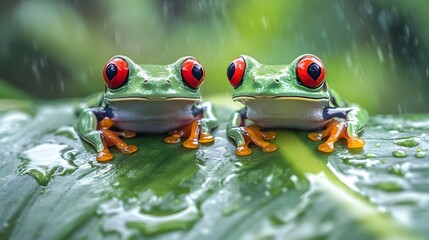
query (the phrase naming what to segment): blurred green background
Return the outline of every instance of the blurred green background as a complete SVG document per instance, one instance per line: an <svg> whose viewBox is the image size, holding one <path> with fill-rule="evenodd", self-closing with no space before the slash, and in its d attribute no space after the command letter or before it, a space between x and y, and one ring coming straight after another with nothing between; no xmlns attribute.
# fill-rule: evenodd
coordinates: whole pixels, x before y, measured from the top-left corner
<svg viewBox="0 0 429 240"><path fill-rule="evenodd" d="M219 95L230 97L232 90L226 78L226 68L231 61L241 54L247 54L266 64L287 64L303 53L314 53L323 60L327 68L327 78L330 86L338 91L347 99L359 103L367 108L371 114L385 113L428 112L429 66L428 62L429 34L427 30L429 2L416 0L330 1L270 1L184 0L120 1L108 0L27 1L7 0L2 2L0 13L0 98L20 98L53 99L82 97L94 92L103 90L102 69L107 60L114 55L121 54L131 57L135 62L143 64L169 64L182 56L193 55L206 67L206 79L201 90L205 96Z"/></svg>

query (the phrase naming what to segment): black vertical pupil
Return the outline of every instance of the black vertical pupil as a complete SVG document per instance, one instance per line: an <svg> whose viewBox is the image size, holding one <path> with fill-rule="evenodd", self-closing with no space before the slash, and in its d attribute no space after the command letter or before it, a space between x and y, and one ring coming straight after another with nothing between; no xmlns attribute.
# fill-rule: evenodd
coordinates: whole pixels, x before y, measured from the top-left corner
<svg viewBox="0 0 429 240"><path fill-rule="evenodd" d="M115 64L111 63L106 67L106 74L107 78L111 81L117 74L117 68Z"/></svg>
<svg viewBox="0 0 429 240"><path fill-rule="evenodd" d="M197 79L195 80L200 81L202 79L203 75L203 69L201 65L197 64L195 64L192 69L192 75Z"/></svg>
<svg viewBox="0 0 429 240"><path fill-rule="evenodd" d="M310 64L307 69L307 72L314 81L316 81L319 77L321 74L321 69L320 65L314 62Z"/></svg>
<svg viewBox="0 0 429 240"><path fill-rule="evenodd" d="M230 81L231 81L232 78L235 72L235 66L234 62L230 62L232 63L228 66L227 71L227 76Z"/></svg>

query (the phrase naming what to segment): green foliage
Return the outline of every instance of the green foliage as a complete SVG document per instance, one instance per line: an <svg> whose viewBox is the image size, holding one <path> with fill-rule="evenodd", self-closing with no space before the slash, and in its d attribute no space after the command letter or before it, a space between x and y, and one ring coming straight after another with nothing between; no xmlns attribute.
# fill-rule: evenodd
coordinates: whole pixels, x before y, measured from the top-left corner
<svg viewBox="0 0 429 240"><path fill-rule="evenodd" d="M275 143L280 146L276 153L264 153L254 146L254 153L246 157L235 157L233 143L226 138L225 127L228 116L233 110L227 98L212 99L220 114L220 125L215 131L215 144L205 145L196 150L188 150L179 145L164 144L162 135L140 136L126 141L139 147L137 153L127 156L114 149L115 159L105 164L96 162L94 149L79 138L72 127L75 123L74 102L39 104L32 114L17 110L0 113L0 136L2 144L0 154L0 239L61 239L65 238L112 239L123 238L144 239L236 239L240 238L261 239L417 239L429 236L427 222L429 218L427 193L429 193L427 168L429 144L429 115L417 115L398 117L373 117L362 137L368 143L362 151L349 151L341 141L332 155L317 152L317 143L311 142L304 132L280 131ZM399 150L404 151L406 156L398 159L392 153ZM419 152L424 157L416 157Z"/></svg>

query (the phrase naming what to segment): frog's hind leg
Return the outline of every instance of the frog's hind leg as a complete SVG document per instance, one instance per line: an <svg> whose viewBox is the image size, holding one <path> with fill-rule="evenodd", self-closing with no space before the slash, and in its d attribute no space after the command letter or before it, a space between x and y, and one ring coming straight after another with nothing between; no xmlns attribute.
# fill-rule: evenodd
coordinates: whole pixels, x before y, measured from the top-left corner
<svg viewBox="0 0 429 240"><path fill-rule="evenodd" d="M134 145L128 145L117 136L121 134L116 132L115 131L103 129L98 130L102 133L102 136L105 141L107 146L116 146L122 153L126 154L130 154L136 151L137 149L138 148Z"/></svg>
<svg viewBox="0 0 429 240"><path fill-rule="evenodd" d="M199 146L198 142L199 136L201 129L201 120L194 120L190 126L190 132L187 133L190 133L185 135L189 138L183 142L183 146L187 148L198 148Z"/></svg>
<svg viewBox="0 0 429 240"><path fill-rule="evenodd" d="M208 143L213 142L215 138L211 135L211 131L219 124L213 112L212 106L209 102L205 102L195 106L195 110L200 113L192 123L188 125L174 130L169 132L169 137L165 138L165 143L179 143L182 137L187 137L188 139L183 142L183 147L195 149L199 147L199 143Z"/></svg>
<svg viewBox="0 0 429 240"><path fill-rule="evenodd" d="M215 139L213 135L211 133L212 130L218 126L218 121L216 117L215 116L213 108L211 103L209 102L204 102L199 105L199 108L203 110L203 112L201 120L201 128L199 140L200 143L209 143L214 141Z"/></svg>
<svg viewBox="0 0 429 240"><path fill-rule="evenodd" d="M252 142L252 140L247 134L244 134L244 143L241 145L237 146L236 151L235 150L236 155L241 156L246 156L251 154L252 152L251 147L250 149L248 145Z"/></svg>
<svg viewBox="0 0 429 240"><path fill-rule="evenodd" d="M252 153L252 151L248 146L250 142L254 142L253 143L261 148L263 152L272 152L277 150L277 145L264 141L266 140L270 140L275 138L276 137L276 133L272 131L266 132L261 131L259 126L255 125L250 125L252 126L245 127L241 127L241 131L243 132L244 138L244 144L237 147L236 151L236 155L243 156L248 155Z"/></svg>
<svg viewBox="0 0 429 240"><path fill-rule="evenodd" d="M201 119L196 119L198 120L194 120L191 124L169 132L170 136L163 140L167 143L174 144L180 142L181 137L188 137L188 139L183 142L183 146L187 148L198 148L199 146L198 141L199 143L199 138L201 130Z"/></svg>
<svg viewBox="0 0 429 240"><path fill-rule="evenodd" d="M132 131L116 131L110 130L114 123L112 119L107 117L103 119L98 123L98 130L101 134L102 138L104 141L104 150L100 152L97 156L97 160L101 161L110 160L105 158L110 156L111 154L108 149L108 146L116 146L122 153L127 154L131 154L139 149L134 145L128 145L118 137L120 136L126 138L135 137L136 133Z"/></svg>
<svg viewBox="0 0 429 240"><path fill-rule="evenodd" d="M272 131L267 131L265 132L261 131L260 127L256 125L252 125L247 127L248 129L252 129L255 134L260 138L263 138L265 140L272 140L276 138L276 132Z"/></svg>
<svg viewBox="0 0 429 240"><path fill-rule="evenodd" d="M358 137L352 137L348 135L347 129L348 123L345 121L331 121L327 126L327 128L320 133L317 132L308 134L309 138L314 141L319 141L326 137L329 137L325 142L319 145L318 150L324 152L329 153L334 150L334 144L339 140L337 139L343 138L347 140L348 144L348 148L362 148L366 143Z"/></svg>

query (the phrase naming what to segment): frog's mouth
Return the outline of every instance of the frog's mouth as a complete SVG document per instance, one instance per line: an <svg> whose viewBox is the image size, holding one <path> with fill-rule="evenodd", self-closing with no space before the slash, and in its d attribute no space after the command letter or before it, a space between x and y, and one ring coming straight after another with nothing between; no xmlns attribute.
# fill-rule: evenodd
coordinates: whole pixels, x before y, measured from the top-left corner
<svg viewBox="0 0 429 240"><path fill-rule="evenodd" d="M131 101L189 101L196 102L201 101L201 98L195 97L197 98L187 97L130 97L114 98L110 98L106 97L106 99L108 102L112 102Z"/></svg>
<svg viewBox="0 0 429 240"><path fill-rule="evenodd" d="M317 102L328 102L329 100L330 99L326 97L314 98L310 97L294 96L247 96L243 95L241 96L236 96L232 98L234 100L232 101L237 101L244 102L254 100L289 100L293 101L294 100L298 101Z"/></svg>

